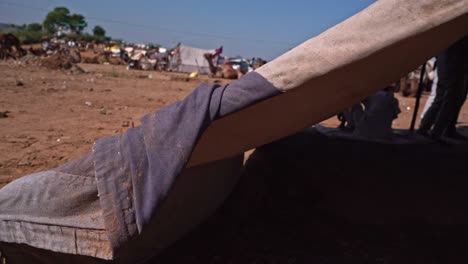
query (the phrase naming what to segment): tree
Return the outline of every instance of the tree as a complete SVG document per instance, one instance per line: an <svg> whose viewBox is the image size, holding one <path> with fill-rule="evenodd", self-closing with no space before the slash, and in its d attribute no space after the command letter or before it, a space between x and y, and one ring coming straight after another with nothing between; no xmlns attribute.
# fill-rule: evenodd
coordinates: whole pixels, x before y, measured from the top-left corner
<svg viewBox="0 0 468 264"><path fill-rule="evenodd" d="M70 11L65 7L55 7L54 10L48 13L43 23L43 27L47 32L51 34L56 33L59 27L67 27L71 30L79 34L87 25L86 21L84 16L80 14L70 14Z"/></svg>
<svg viewBox="0 0 468 264"><path fill-rule="evenodd" d="M79 14L72 14L69 18L68 20L71 30L76 32L79 34L87 25L86 21L84 16Z"/></svg>
<svg viewBox="0 0 468 264"><path fill-rule="evenodd" d="M30 32L38 32L42 31L42 25L38 23L31 23L33 24L29 24L26 26L26 30Z"/></svg>
<svg viewBox="0 0 468 264"><path fill-rule="evenodd" d="M65 23L69 23L68 22L70 11L65 7L55 7L54 10L48 13L43 23L43 27L47 32L48 33L52 34L56 32L58 27L59 26Z"/></svg>
<svg viewBox="0 0 468 264"><path fill-rule="evenodd" d="M93 35L97 37L103 37L105 36L106 32L103 27L102 27L98 25L96 25L93 29Z"/></svg>

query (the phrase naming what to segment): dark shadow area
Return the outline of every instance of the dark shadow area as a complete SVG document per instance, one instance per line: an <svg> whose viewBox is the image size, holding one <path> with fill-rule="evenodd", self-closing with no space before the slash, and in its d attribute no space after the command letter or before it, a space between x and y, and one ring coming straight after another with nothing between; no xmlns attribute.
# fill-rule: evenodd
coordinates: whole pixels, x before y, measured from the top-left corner
<svg viewBox="0 0 468 264"><path fill-rule="evenodd" d="M243 176L238 188L220 210L202 225L149 263L414 263L466 263L468 259L468 191L467 144L445 145L435 143L423 144L383 144L328 138L318 133L313 128L257 149L247 162Z"/></svg>
<svg viewBox="0 0 468 264"><path fill-rule="evenodd" d="M55 252L48 250L41 249L23 244L0 243L6 257L6 264L23 264L27 263L44 264L64 263L69 264L109 264L110 262L86 256L79 255L73 254L67 254ZM3 264L2 260L4 259L0 258L0 263Z"/></svg>
<svg viewBox="0 0 468 264"><path fill-rule="evenodd" d="M468 144L451 145L436 143L385 144L327 137L312 128L303 132L259 148L251 155L244 168L243 174L237 188L219 210L201 225L147 263L241 263L264 264L277 263L376 263L395 264L468 263L468 162ZM112 263L88 257L56 253L27 246L5 244L5 256L17 257L21 263ZM467 126L459 128L463 134L468 130Z"/></svg>
<svg viewBox="0 0 468 264"><path fill-rule="evenodd" d="M463 135L467 137L468 137L468 126L465 122L462 126L461 124L457 129L457 131L461 133Z"/></svg>

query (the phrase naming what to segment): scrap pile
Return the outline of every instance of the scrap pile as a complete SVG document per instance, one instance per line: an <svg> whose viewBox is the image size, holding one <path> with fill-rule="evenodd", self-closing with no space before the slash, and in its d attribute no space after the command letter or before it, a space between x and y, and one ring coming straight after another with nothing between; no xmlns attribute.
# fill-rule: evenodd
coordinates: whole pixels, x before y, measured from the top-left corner
<svg viewBox="0 0 468 264"><path fill-rule="evenodd" d="M146 44L136 44L123 42L107 41L102 43L88 42L71 38L43 37L40 45L30 46L26 49L22 48L17 37L12 34L0 34L0 59L9 59L18 60L23 64L32 64L52 69L69 69L78 63L122 65L127 65L127 70L145 70L168 71L196 74L207 74L211 76L221 78L236 79L266 63L262 58L247 59L239 56L231 58L222 55L223 47L216 49L202 49L178 43L174 48L169 49L157 44L150 43Z"/></svg>

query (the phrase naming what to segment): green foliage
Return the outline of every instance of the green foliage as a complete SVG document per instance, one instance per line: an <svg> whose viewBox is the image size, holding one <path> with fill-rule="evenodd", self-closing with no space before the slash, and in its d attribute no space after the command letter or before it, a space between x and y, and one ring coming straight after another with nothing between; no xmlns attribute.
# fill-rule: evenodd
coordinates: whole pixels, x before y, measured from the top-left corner
<svg viewBox="0 0 468 264"><path fill-rule="evenodd" d="M69 21L67 21L71 24L78 24L85 23L85 19L83 15L79 14L73 14L69 16Z"/></svg>
<svg viewBox="0 0 468 264"><path fill-rule="evenodd" d="M3 32L6 33L14 33L23 44L29 44L40 43L43 37L56 33L58 26L62 26L64 25L69 26L73 33L66 35L57 36L60 38L66 38L78 40L83 40L87 42L95 42L100 43L111 40L111 37L105 36L105 32L104 28L98 25L94 27L93 34L85 33L81 33L87 25L84 15L78 14L70 14L69 8L63 7L56 7L54 10L48 13L42 25L38 23L25 24L21 25L11 24L11 28Z"/></svg>
<svg viewBox="0 0 468 264"><path fill-rule="evenodd" d="M19 39L22 44L28 44L39 43L43 35L42 32L38 32L18 31L0 31L0 33L11 33L15 35Z"/></svg>
<svg viewBox="0 0 468 264"><path fill-rule="evenodd" d="M71 29L71 30L76 32L79 33L87 26L87 23L84 16L80 14L71 14L73 15L69 16L68 22Z"/></svg>
<svg viewBox="0 0 468 264"><path fill-rule="evenodd" d="M95 40L94 36L88 33L84 33L84 34L77 35L76 38L78 40L82 40L87 42L91 42Z"/></svg>
<svg viewBox="0 0 468 264"><path fill-rule="evenodd" d="M24 29L18 32L19 36L20 41L21 40L23 44L28 44L39 43L44 35L43 31L42 30L42 25L38 23L31 23L33 24L24 25Z"/></svg>
<svg viewBox="0 0 468 264"><path fill-rule="evenodd" d="M47 33L52 34L56 32L58 26L61 24L68 22L68 20L70 12L66 7L55 7L54 10L48 13L43 23L43 26Z"/></svg>
<svg viewBox="0 0 468 264"><path fill-rule="evenodd" d="M5 31L5 33L11 33L15 35L19 39L22 44L27 44L40 43L42 38L45 34L42 31L42 26L37 23L33 23L28 25L25 24L20 26L21 25L16 25L12 24L10 30Z"/></svg>
<svg viewBox="0 0 468 264"><path fill-rule="evenodd" d="M54 8L53 12L59 13L64 15L68 15L70 12L68 8L61 6L63 7L58 7Z"/></svg>
<svg viewBox="0 0 468 264"><path fill-rule="evenodd" d="M55 7L54 10L48 13L43 23L43 26L47 33L52 34L56 33L59 26L68 26L73 31L79 33L87 26L84 15L78 14L70 14L70 11L65 7Z"/></svg>
<svg viewBox="0 0 468 264"><path fill-rule="evenodd" d="M93 29L93 34L94 36L105 37L106 32L103 27L102 27L98 25L96 25Z"/></svg>
<svg viewBox="0 0 468 264"><path fill-rule="evenodd" d="M23 44L28 44L39 43L41 42L41 38L45 35L40 31L31 31L23 30L25 31L20 31L16 33L16 34L19 39Z"/></svg>
<svg viewBox="0 0 468 264"><path fill-rule="evenodd" d="M33 24L26 25L25 29L27 30L25 31L34 32L38 32L42 31L42 25L38 23L31 23Z"/></svg>

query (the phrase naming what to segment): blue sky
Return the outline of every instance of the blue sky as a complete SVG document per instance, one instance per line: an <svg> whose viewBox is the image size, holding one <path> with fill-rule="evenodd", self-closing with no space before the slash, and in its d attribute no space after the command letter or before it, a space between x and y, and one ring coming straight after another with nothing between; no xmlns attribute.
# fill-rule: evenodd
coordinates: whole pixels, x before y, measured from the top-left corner
<svg viewBox="0 0 468 264"><path fill-rule="evenodd" d="M314 36L349 17L372 4L376 0L297 0L281 1L249 0L223 1L205 0L201 1L187 0L167 0L163 1L155 0L112 1L96 0L0 0L0 22L21 24L36 22L42 22L48 12L57 6L65 6L73 13L79 13L85 16L88 23L88 31L98 24L104 27L110 36L133 42L155 42L169 47L178 42L202 48L216 48L223 45L225 55L235 56L240 55L247 57L262 57L270 60L280 55L289 49Z"/></svg>

